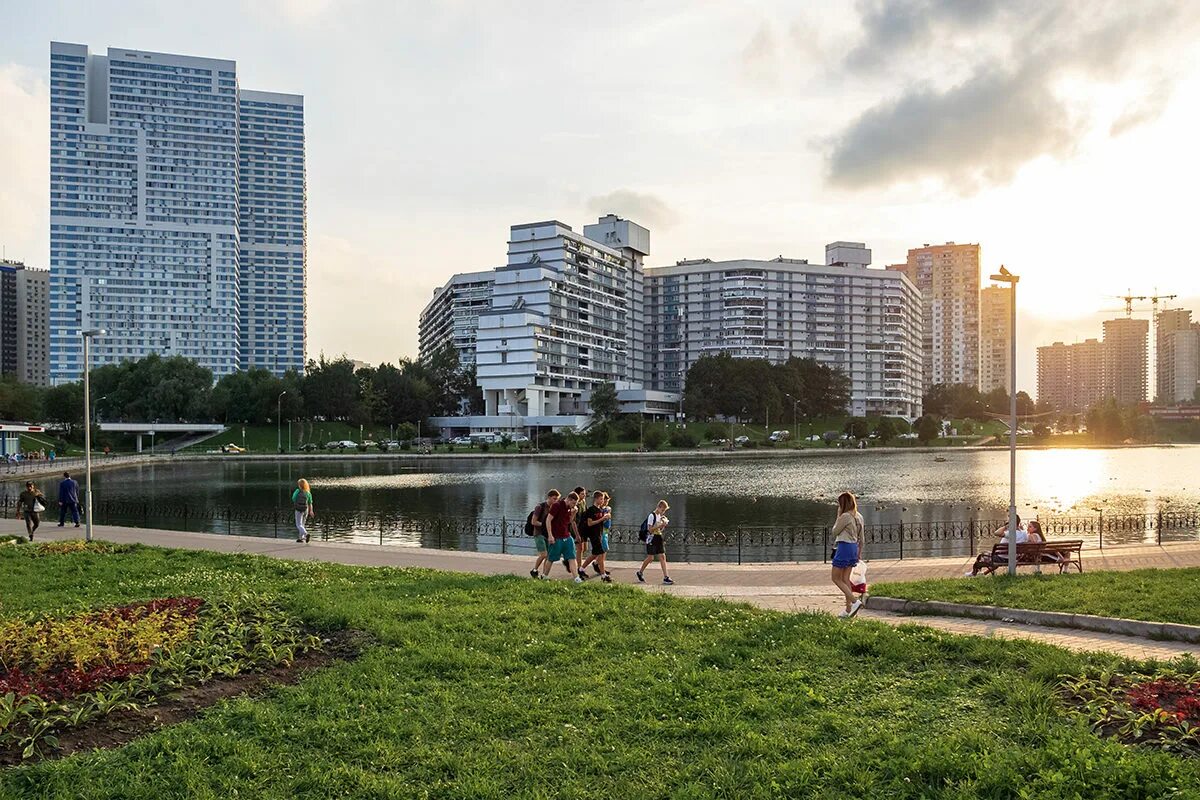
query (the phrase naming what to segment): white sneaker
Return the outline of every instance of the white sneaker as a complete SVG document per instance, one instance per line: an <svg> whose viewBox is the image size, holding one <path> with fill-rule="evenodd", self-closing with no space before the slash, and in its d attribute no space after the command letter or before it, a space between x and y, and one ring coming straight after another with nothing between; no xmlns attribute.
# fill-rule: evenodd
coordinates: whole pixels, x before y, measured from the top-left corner
<svg viewBox="0 0 1200 800"><path fill-rule="evenodd" d="M853 617L860 611L864 604L862 600L856 600L852 605L850 610L846 616Z"/></svg>
<svg viewBox="0 0 1200 800"><path fill-rule="evenodd" d="M843 619L848 618L850 617L850 613L846 611L842 611L837 615L839 619Z"/></svg>
<svg viewBox="0 0 1200 800"><path fill-rule="evenodd" d="M574 579L574 582L577 584L583 583L583 578L577 575Z"/></svg>

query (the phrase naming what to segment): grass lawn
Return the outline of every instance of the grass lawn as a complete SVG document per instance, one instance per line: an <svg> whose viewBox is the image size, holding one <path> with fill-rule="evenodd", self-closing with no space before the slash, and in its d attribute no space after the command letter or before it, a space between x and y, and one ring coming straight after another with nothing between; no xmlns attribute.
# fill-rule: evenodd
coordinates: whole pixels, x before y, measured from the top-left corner
<svg viewBox="0 0 1200 800"><path fill-rule="evenodd" d="M898 629L861 620L848 624L827 616L788 615L706 600L691 601L616 587L333 565L144 548L116 556L86 553L32 558L25 547L0 548L0 614L88 606L183 594L212 597L242 589L269 593L317 628L353 627L369 631L378 641L357 661L334 666L260 698L225 701L197 718L119 748L0 771L0 796L113 798L536 797L672 798L849 797L926 798L1148 798L1200 796L1200 773L1191 760L1096 738L1083 720L1064 713L1047 688L1062 674L1121 664L1032 643L953 636L914 626Z"/></svg>
<svg viewBox="0 0 1200 800"><path fill-rule="evenodd" d="M1149 569L1126 572L1099 572L1080 574L1025 574L1012 578L1007 575L878 584L871 587L875 595L918 600L930 600L1112 616L1132 619L1200 625L1200 608L1193 600L1200 595L1200 568L1182 569Z"/></svg>

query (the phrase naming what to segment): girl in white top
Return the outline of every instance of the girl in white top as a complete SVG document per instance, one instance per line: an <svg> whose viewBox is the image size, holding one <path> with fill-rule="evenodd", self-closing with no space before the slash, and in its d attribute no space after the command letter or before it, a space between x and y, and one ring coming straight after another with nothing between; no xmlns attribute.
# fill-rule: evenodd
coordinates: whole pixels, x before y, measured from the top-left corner
<svg viewBox="0 0 1200 800"><path fill-rule="evenodd" d="M864 603L854 597L850 574L862 556L865 526L862 516L858 513L855 495L849 492L843 492L838 498L838 515L833 528L834 543L835 547L832 560L832 582L844 594L845 610L839 616L844 618L855 616Z"/></svg>

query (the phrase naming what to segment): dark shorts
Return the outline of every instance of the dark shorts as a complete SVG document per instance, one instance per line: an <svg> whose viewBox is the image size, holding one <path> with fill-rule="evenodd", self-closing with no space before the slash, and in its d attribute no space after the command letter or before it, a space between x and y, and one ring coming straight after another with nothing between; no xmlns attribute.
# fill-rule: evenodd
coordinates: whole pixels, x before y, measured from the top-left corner
<svg viewBox="0 0 1200 800"><path fill-rule="evenodd" d="M654 556L665 553L665 544L663 538L660 534L655 534L648 538L646 545L646 554Z"/></svg>
<svg viewBox="0 0 1200 800"><path fill-rule="evenodd" d="M591 552L595 555L600 555L606 553L608 549L604 540L605 538L603 534L593 534L588 537Z"/></svg>

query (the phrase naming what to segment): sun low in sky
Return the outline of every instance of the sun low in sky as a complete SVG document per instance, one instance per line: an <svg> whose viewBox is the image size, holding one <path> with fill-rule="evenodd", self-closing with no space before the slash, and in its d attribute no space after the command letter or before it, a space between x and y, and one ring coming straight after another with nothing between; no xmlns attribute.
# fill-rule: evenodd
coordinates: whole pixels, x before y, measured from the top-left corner
<svg viewBox="0 0 1200 800"><path fill-rule="evenodd" d="M903 261L907 248L946 241L982 243L984 276L1003 263L1020 275L1021 386L1032 389L1035 345L1100 335L1099 322L1122 304L1109 295L1159 291L1200 312L1200 275L1192 242L1200 168L1194 145L1200 125L1200 8L1190 0L1125 2L905 0L844 3L425 2L216 0L200 6L175 2L0 2L0 243L9 257L48 266L48 52L52 40L234 59L243 85L305 95L308 149L310 350L376 362L416 354L417 315L433 289L453 273L503 264L509 224L553 218L578 227L611 210L652 230L651 266L688 258L822 258L826 241L866 240L878 265Z"/></svg>

